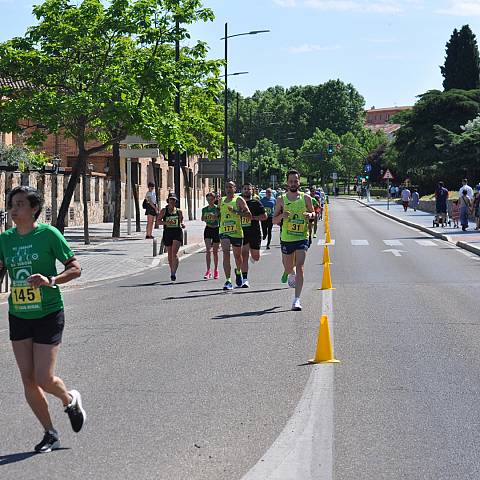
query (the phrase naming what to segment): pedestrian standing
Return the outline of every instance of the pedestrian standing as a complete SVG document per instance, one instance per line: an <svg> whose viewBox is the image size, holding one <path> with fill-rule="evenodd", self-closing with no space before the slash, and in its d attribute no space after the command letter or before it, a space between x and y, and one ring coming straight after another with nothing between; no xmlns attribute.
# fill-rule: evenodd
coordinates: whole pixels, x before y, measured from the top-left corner
<svg viewBox="0 0 480 480"><path fill-rule="evenodd" d="M404 210L404 212L407 212L410 200L411 200L411 194L410 190L406 187L404 187L401 192L401 197L402 203Z"/></svg>
<svg viewBox="0 0 480 480"><path fill-rule="evenodd" d="M163 225L164 229L163 234L163 243L167 250L168 256L168 262L170 267L171 275L170 277L172 281L176 281L176 275L179 263L178 253L179 249L183 243L183 229L185 228L182 211L176 207L176 203L178 200L176 194L172 193L168 196L167 201L168 205L159 212L159 225Z"/></svg>
<svg viewBox="0 0 480 480"><path fill-rule="evenodd" d="M208 205L202 209L202 219L206 224L204 231L204 240L206 248L206 262L207 270L204 276L204 279L208 279L212 278L211 266L211 262L212 250L213 252L214 266L213 279L219 279L218 262L218 253L220 244L219 231L219 219L220 211L217 205L215 205L215 194L209 192L206 196L206 198Z"/></svg>
<svg viewBox="0 0 480 480"><path fill-rule="evenodd" d="M467 192L467 197L471 200L473 200L473 189L468 184L468 179L463 179L462 181L462 185L459 190L459 198L461 198L463 194L463 190L466 190Z"/></svg>
<svg viewBox="0 0 480 480"><path fill-rule="evenodd" d="M414 188L412 194L411 201L411 205L414 211L416 211L419 205L420 198L419 197L418 189L416 188Z"/></svg>
<svg viewBox="0 0 480 480"><path fill-rule="evenodd" d="M81 276L81 267L62 234L55 227L37 222L43 206L43 199L38 190L27 186L14 187L7 197L7 207L15 226L0 235L0 264L3 279L6 269L11 279L11 292L9 298L9 318L10 340L23 383L26 400L45 431L42 441L34 447L36 452L45 453L60 448L59 435L53 424L46 395L48 393L60 399L70 420L73 431L80 432L86 419L86 413L82 406L81 394L76 390L68 391L62 379L55 375L55 366L61 343L64 326L64 307L62 295L59 286ZM57 275L56 261L63 263L64 271Z"/></svg>
<svg viewBox="0 0 480 480"><path fill-rule="evenodd" d="M475 225L475 230L479 230L480 228L480 184L476 186L476 189L472 206L473 214L475 218L476 226Z"/></svg>
<svg viewBox="0 0 480 480"><path fill-rule="evenodd" d="M435 197L436 203L436 211L437 221L442 224L442 228L445 225L447 216L447 203L449 194L448 190L444 187L444 183L441 181L438 182L436 190L434 194L431 198Z"/></svg>
<svg viewBox="0 0 480 480"><path fill-rule="evenodd" d="M468 218L472 205L472 203L468 196L468 191L469 190L465 189L462 191L462 195L459 200L460 208L460 221L463 231L466 231L468 227Z"/></svg>
<svg viewBox="0 0 480 480"><path fill-rule="evenodd" d="M158 214L158 208L156 195L155 190L155 184L152 182L148 182L148 190L145 196L143 204L147 218L146 235L145 239L153 239L153 228L155 220Z"/></svg>

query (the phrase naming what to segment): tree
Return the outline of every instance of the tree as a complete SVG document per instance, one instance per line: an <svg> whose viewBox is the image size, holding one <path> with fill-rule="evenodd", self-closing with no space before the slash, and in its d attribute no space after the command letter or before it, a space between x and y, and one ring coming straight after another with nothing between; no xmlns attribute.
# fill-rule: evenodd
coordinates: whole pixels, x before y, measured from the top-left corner
<svg viewBox="0 0 480 480"><path fill-rule="evenodd" d="M183 24L212 19L214 14L208 9L202 9L200 0L111 0L106 6L99 0L84 0L80 3L63 0L48 0L32 9L39 23L30 28L24 38L15 38L0 45L0 72L15 80L24 80L26 87L21 89L0 91L10 99L0 105L0 125L8 131L24 131L29 134L28 143L37 145L43 141L47 133L60 132L76 141L78 153L59 213L57 227L63 231L67 210L80 175L85 175L88 157L118 143L126 133L138 133L158 140L161 145L173 146L181 141L180 123L173 113L172 105L177 86L194 71L196 78L201 69L195 61L204 49L196 48L189 59L191 68L180 73L172 59L172 45L178 37L185 38L189 33L183 28L175 30L175 22L178 18ZM89 243L87 202L84 197L84 242ZM33 122L26 126L19 122L26 117ZM209 77L212 71L210 67L204 74Z"/></svg>
<svg viewBox="0 0 480 480"><path fill-rule="evenodd" d="M445 90L457 89L468 90L480 88L480 64L478 48L476 38L468 25L464 25L460 31L454 30L450 39L446 45L446 54L444 66L439 67L444 78L443 85Z"/></svg>

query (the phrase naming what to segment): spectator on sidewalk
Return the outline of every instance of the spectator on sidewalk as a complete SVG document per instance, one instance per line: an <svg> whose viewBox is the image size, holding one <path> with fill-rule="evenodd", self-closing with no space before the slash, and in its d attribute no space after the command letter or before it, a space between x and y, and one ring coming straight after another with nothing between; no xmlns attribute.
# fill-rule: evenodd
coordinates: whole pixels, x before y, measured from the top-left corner
<svg viewBox="0 0 480 480"><path fill-rule="evenodd" d="M145 196L143 204L147 218L146 235L145 239L153 239L153 228L156 216L158 215L158 207L156 195L155 190L155 184L149 181L148 186L148 190Z"/></svg>
<svg viewBox="0 0 480 480"><path fill-rule="evenodd" d="M460 220L461 226L463 231L466 231L468 227L468 219L469 213L472 207L472 203L468 195L468 190L463 188L462 195L459 200L460 208Z"/></svg>
<svg viewBox="0 0 480 480"><path fill-rule="evenodd" d="M416 211L419 205L420 198L419 196L418 189L414 187L413 192L411 198L411 205L414 211Z"/></svg>
<svg viewBox="0 0 480 480"><path fill-rule="evenodd" d="M406 187L404 187L401 192L401 197L402 203L404 210L404 212L407 212L410 200L411 200L411 194L410 190Z"/></svg>
<svg viewBox="0 0 480 480"><path fill-rule="evenodd" d="M444 186L444 182L440 181L437 186L437 188L434 194L431 198L435 197L436 203L436 210L437 218L443 226L446 222L447 214L447 202L449 194L448 190Z"/></svg>
<svg viewBox="0 0 480 480"><path fill-rule="evenodd" d="M453 222L453 228L459 228L460 210L459 201L458 199L454 199L452 203L451 214L451 218Z"/></svg>
<svg viewBox="0 0 480 480"><path fill-rule="evenodd" d="M476 223L475 230L479 230L480 228L480 185L476 185L476 190L474 194L474 198L472 208Z"/></svg>
<svg viewBox="0 0 480 480"><path fill-rule="evenodd" d="M468 181L467 179L463 179L461 188L459 190L459 198L461 198L463 193L463 190L467 190L467 197L471 200L473 200L473 188L468 185Z"/></svg>

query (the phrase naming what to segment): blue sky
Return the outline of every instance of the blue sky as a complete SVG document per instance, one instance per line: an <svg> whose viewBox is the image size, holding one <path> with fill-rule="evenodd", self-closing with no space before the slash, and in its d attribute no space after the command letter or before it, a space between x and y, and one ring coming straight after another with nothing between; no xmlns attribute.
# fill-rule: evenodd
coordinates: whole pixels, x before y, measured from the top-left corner
<svg viewBox="0 0 480 480"><path fill-rule="evenodd" d="M270 33L229 39L229 72L248 71L248 75L228 78L230 86L249 96L256 90L275 85L289 86L294 85L317 84L336 78L353 84L365 98L367 107L387 107L413 104L417 95L430 89L443 87L439 66L444 63L445 45L454 29L468 23L476 35L480 35L480 0L211 0L204 0L204 5L214 9L216 20L212 23L192 26L192 38L205 40L210 46L211 58L222 58L224 24L228 21L229 35L253 30L270 29ZM23 34L26 28L33 20L31 16L31 0L0 0L0 40Z"/></svg>

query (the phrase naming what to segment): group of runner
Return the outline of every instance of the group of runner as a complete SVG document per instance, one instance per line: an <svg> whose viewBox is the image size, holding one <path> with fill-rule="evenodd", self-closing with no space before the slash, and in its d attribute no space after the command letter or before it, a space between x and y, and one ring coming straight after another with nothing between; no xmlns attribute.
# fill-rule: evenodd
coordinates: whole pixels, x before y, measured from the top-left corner
<svg viewBox="0 0 480 480"><path fill-rule="evenodd" d="M280 239L284 271L281 281L296 289L291 310L301 311L300 297L303 286L304 265L307 251L311 244L312 236L316 236L318 217L321 219L324 197L313 188L310 195L300 192L300 177L298 171L292 170L287 173L287 192L275 198L271 189L267 189L263 198L256 196L252 185L248 182L242 186L241 194L237 194L235 182L230 181L225 184L225 195L218 200L212 192L207 195L208 205L202 209L202 219L206 224L204 232L207 270L204 279L212 278L211 261L213 252L214 265L213 278L219 278L218 263L218 253L220 245L223 253L223 267L225 275L224 291L233 290L231 258L232 251L235 264L234 270L235 284L237 288L249 288L250 284L248 279L249 261L253 263L260 261L262 238L267 240L266 249L270 249L273 225L279 225L281 229Z"/></svg>

